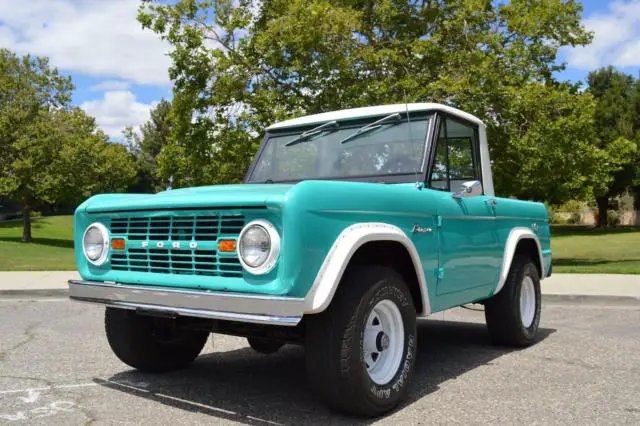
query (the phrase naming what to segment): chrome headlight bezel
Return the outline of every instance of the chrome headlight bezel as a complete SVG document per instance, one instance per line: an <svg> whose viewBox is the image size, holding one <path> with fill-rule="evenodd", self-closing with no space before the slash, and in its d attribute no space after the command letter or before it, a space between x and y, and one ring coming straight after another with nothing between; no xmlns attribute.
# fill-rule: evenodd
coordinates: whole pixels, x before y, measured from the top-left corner
<svg viewBox="0 0 640 426"><path fill-rule="evenodd" d="M92 264L96 266L100 266L104 264L107 260L109 255L109 248L110 244L109 237L109 233L107 229L103 224L98 222L94 222L88 226L85 230L83 234L82 241L82 249L86 260ZM102 244L102 251L100 255L97 259L93 260L88 256L85 241L87 234L92 228L97 229L100 233L103 239Z"/></svg>
<svg viewBox="0 0 640 426"><path fill-rule="evenodd" d="M253 220L246 225L239 234L236 252L241 264L245 270L254 275L261 275L269 273L275 266L279 256L281 243L279 234L273 224L265 220L260 219L258 220ZM264 262L257 266L248 265L245 261L242 255L242 243L243 237L248 230L256 226L262 228L268 235L270 242L269 252Z"/></svg>

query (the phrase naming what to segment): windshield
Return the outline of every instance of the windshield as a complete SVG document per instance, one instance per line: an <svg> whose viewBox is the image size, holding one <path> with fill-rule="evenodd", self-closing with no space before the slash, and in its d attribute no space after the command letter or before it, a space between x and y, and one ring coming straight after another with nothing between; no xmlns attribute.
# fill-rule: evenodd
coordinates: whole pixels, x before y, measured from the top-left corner
<svg viewBox="0 0 640 426"><path fill-rule="evenodd" d="M415 180L415 175L422 172L422 161L431 116L412 117L408 123L405 113L402 118L386 120L378 125L375 118L355 125L342 123L309 130L305 136L302 131L293 133L269 135L264 147L249 178L249 182L285 182L315 179L407 175L411 177L408 181Z"/></svg>

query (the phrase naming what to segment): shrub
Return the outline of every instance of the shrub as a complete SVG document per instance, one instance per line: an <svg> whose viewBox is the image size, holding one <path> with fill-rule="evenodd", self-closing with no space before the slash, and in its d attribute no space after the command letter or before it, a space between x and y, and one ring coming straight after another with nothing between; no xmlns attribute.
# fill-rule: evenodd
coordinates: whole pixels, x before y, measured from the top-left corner
<svg viewBox="0 0 640 426"><path fill-rule="evenodd" d="M548 219L550 223L555 223L554 221L557 215L556 212L556 208L545 202L544 204L547 211Z"/></svg>
<svg viewBox="0 0 640 426"><path fill-rule="evenodd" d="M579 212L575 212L571 214L567 221L568 224L580 224L582 219L581 215Z"/></svg>
<svg viewBox="0 0 640 426"><path fill-rule="evenodd" d="M620 224L621 219L619 213L615 210L608 210L607 215L607 222L608 226L614 227Z"/></svg>
<svg viewBox="0 0 640 426"><path fill-rule="evenodd" d="M554 216L550 217L550 223L556 225L564 225L568 223L568 220L564 217L560 215L555 214Z"/></svg>
<svg viewBox="0 0 640 426"><path fill-rule="evenodd" d="M585 205L584 202L579 201L575 200L570 200L563 204L558 208L558 211L568 213L581 213L583 210Z"/></svg>

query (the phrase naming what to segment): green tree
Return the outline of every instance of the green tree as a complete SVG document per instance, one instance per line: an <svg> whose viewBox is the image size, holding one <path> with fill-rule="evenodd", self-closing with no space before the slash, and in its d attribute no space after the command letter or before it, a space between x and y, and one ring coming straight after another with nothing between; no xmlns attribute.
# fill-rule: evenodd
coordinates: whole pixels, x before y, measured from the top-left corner
<svg viewBox="0 0 640 426"><path fill-rule="evenodd" d="M594 124L595 102L589 94L575 93L576 88L566 85L531 83L517 90L512 101L500 111L500 121L489 123L490 150L493 162L492 173L502 192L525 199L544 200L553 205L572 199L588 199L607 177L603 164L605 155L596 145L596 137Z"/></svg>
<svg viewBox="0 0 640 426"><path fill-rule="evenodd" d="M59 75L58 71L50 67L46 58L20 57L5 49L0 49L0 195L20 203L23 210L24 223L23 242L31 241L31 212L45 204L76 203L96 192L123 190L135 172L133 160L124 147L109 143L107 137L96 128L95 120L79 109L70 107L69 103L72 87L70 79Z"/></svg>
<svg viewBox="0 0 640 426"><path fill-rule="evenodd" d="M134 131L131 127L124 130L124 137L127 142L129 149L136 157L139 165L138 172L134 189L138 192L152 192L160 190L168 185L167 179L162 179L162 175L158 171L158 157L164 147L168 142L174 127L171 113L172 109L172 105L170 101L163 99L150 111L150 119L141 126L139 133Z"/></svg>
<svg viewBox="0 0 640 426"><path fill-rule="evenodd" d="M47 118L51 110L63 108L68 105L73 87L69 78L61 76L56 69L50 68L47 58L26 56L19 57L7 49L0 49L0 194L20 203L24 213L24 228L23 241L31 241L30 213L38 197L38 182L31 173L46 167L49 159L49 150L40 148L39 140L34 138L45 133Z"/></svg>
<svg viewBox="0 0 640 426"><path fill-rule="evenodd" d="M274 0L262 3L258 9L250 0L180 0L172 4L151 0L142 0L138 20L172 45L175 129L170 141L159 157L161 175L174 177L176 186L236 180L241 177L258 145L258 139L267 124L294 116L350 107L399 102L434 101L456 106L480 117L488 123L494 159L500 163L495 185L502 194L561 200L577 188L585 196L593 192L589 177L602 154L598 149L585 149L579 157L574 150L587 146L569 134L573 131L588 135L592 99L573 88L553 82L552 74L563 67L555 61L559 47L587 44L591 37L580 24L581 5L573 0L514 0L506 4L489 0L451 0L447 1L355 0L330 1L314 0ZM549 168L569 171L562 186L551 185L550 175L527 175L526 188L513 184L513 176L522 176L523 161L526 169L536 174ZM527 116L530 112L545 123L533 123ZM561 111L554 112L554 101L561 102ZM540 111L535 103L545 104L549 110ZM539 149L532 158L529 154L534 147ZM546 139L557 136L555 144ZM545 165L547 155L554 160Z"/></svg>
<svg viewBox="0 0 640 426"><path fill-rule="evenodd" d="M605 163L607 174L605 184L595 192L595 197L598 208L598 226L607 226L607 213L610 199L620 194L633 185L638 171L638 151L637 147L639 127L636 106L636 83L633 77L620 72L610 66L591 72L588 76L589 92L596 98L597 106L595 117L597 145L606 155L607 159Z"/></svg>

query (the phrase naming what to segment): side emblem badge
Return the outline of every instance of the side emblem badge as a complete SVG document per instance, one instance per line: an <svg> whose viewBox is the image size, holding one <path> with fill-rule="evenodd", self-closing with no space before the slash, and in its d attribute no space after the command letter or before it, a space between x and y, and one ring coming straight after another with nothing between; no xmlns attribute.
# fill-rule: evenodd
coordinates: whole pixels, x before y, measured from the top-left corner
<svg viewBox="0 0 640 426"><path fill-rule="evenodd" d="M430 233L432 232L432 228L428 227L422 227L416 224L415 223L412 229L412 233Z"/></svg>

